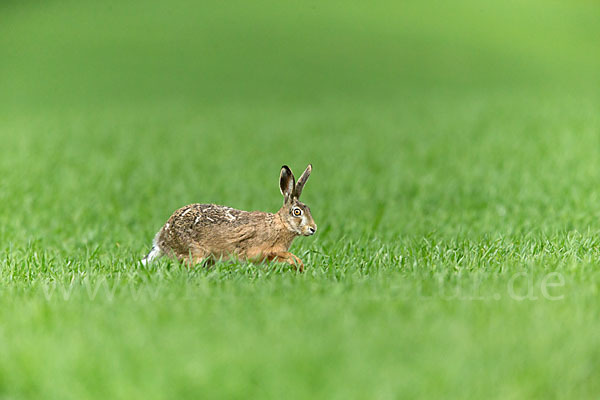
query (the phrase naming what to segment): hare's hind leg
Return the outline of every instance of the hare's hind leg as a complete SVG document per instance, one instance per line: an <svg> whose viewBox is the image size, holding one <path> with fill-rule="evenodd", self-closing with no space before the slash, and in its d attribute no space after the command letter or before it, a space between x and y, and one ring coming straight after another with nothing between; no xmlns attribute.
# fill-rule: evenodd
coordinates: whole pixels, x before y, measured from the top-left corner
<svg viewBox="0 0 600 400"><path fill-rule="evenodd" d="M188 254L184 255L183 257L179 257L188 267L192 268L197 265L200 265L204 267L209 267L214 265L214 260L210 252L195 244L191 244Z"/></svg>
<svg viewBox="0 0 600 400"><path fill-rule="evenodd" d="M198 265L200 265L204 266L204 264L208 262L209 257L205 257L197 256L191 254L183 257L179 257L179 260L184 263L184 265L188 267L189 268L193 268Z"/></svg>

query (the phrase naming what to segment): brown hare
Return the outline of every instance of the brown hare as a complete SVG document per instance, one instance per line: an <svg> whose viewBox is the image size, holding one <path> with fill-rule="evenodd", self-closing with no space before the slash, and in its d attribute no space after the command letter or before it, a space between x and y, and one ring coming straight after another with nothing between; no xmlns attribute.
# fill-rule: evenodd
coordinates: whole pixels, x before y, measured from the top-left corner
<svg viewBox="0 0 600 400"><path fill-rule="evenodd" d="M213 204L192 204L176 210L166 223L155 236L152 249L142 261L144 265L163 255L177 258L191 265L229 259L247 260L252 262L275 261L288 263L301 271L305 268L303 262L296 256L288 251L294 238L299 235L308 236L315 234L317 228L309 208L298 200L313 168L309 164L297 182L290 168L284 165L281 169L279 182L280 190L284 198L283 206L275 213L270 213L257 211L249 212Z"/></svg>

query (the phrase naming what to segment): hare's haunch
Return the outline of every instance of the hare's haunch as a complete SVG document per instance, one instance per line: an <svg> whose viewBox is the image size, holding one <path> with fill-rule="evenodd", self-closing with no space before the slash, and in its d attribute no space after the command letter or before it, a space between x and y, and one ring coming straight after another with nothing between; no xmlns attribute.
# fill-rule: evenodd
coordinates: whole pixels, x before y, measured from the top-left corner
<svg viewBox="0 0 600 400"><path fill-rule="evenodd" d="M309 236L316 232L317 227L312 217L309 207L298 200L313 167L309 164L297 182L288 166L282 166L279 183L284 200L283 206L275 213L270 213L257 211L249 212L212 204L192 204L176 210L155 237L151 251L141 262L146 264L163 255L183 260L191 265L215 260L232 258L254 262L271 261L287 262L302 271L304 266L300 259L288 251L293 239L298 235Z"/></svg>

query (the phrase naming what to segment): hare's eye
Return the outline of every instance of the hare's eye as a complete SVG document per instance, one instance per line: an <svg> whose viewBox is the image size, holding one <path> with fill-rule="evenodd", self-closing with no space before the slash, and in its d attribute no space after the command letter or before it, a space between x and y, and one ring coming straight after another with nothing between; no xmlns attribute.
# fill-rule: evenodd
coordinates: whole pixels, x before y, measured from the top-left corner
<svg viewBox="0 0 600 400"><path fill-rule="evenodd" d="M292 210L292 214L297 217L299 217L302 213L301 209L299 208L295 208Z"/></svg>

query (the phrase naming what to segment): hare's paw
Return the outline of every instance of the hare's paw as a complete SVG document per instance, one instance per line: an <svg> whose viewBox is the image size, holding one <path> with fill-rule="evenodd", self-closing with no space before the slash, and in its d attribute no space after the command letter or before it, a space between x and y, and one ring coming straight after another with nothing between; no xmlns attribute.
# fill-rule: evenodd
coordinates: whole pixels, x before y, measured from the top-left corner
<svg viewBox="0 0 600 400"><path fill-rule="evenodd" d="M298 272L303 272L304 270L304 265L301 259L295 255L291 253L287 253L289 254L287 262L296 270L300 271Z"/></svg>
<svg viewBox="0 0 600 400"><path fill-rule="evenodd" d="M284 262L289 264L296 270L303 272L304 270L304 265L300 258L289 252L276 252L271 254L266 258L270 261L274 260L280 262Z"/></svg>

